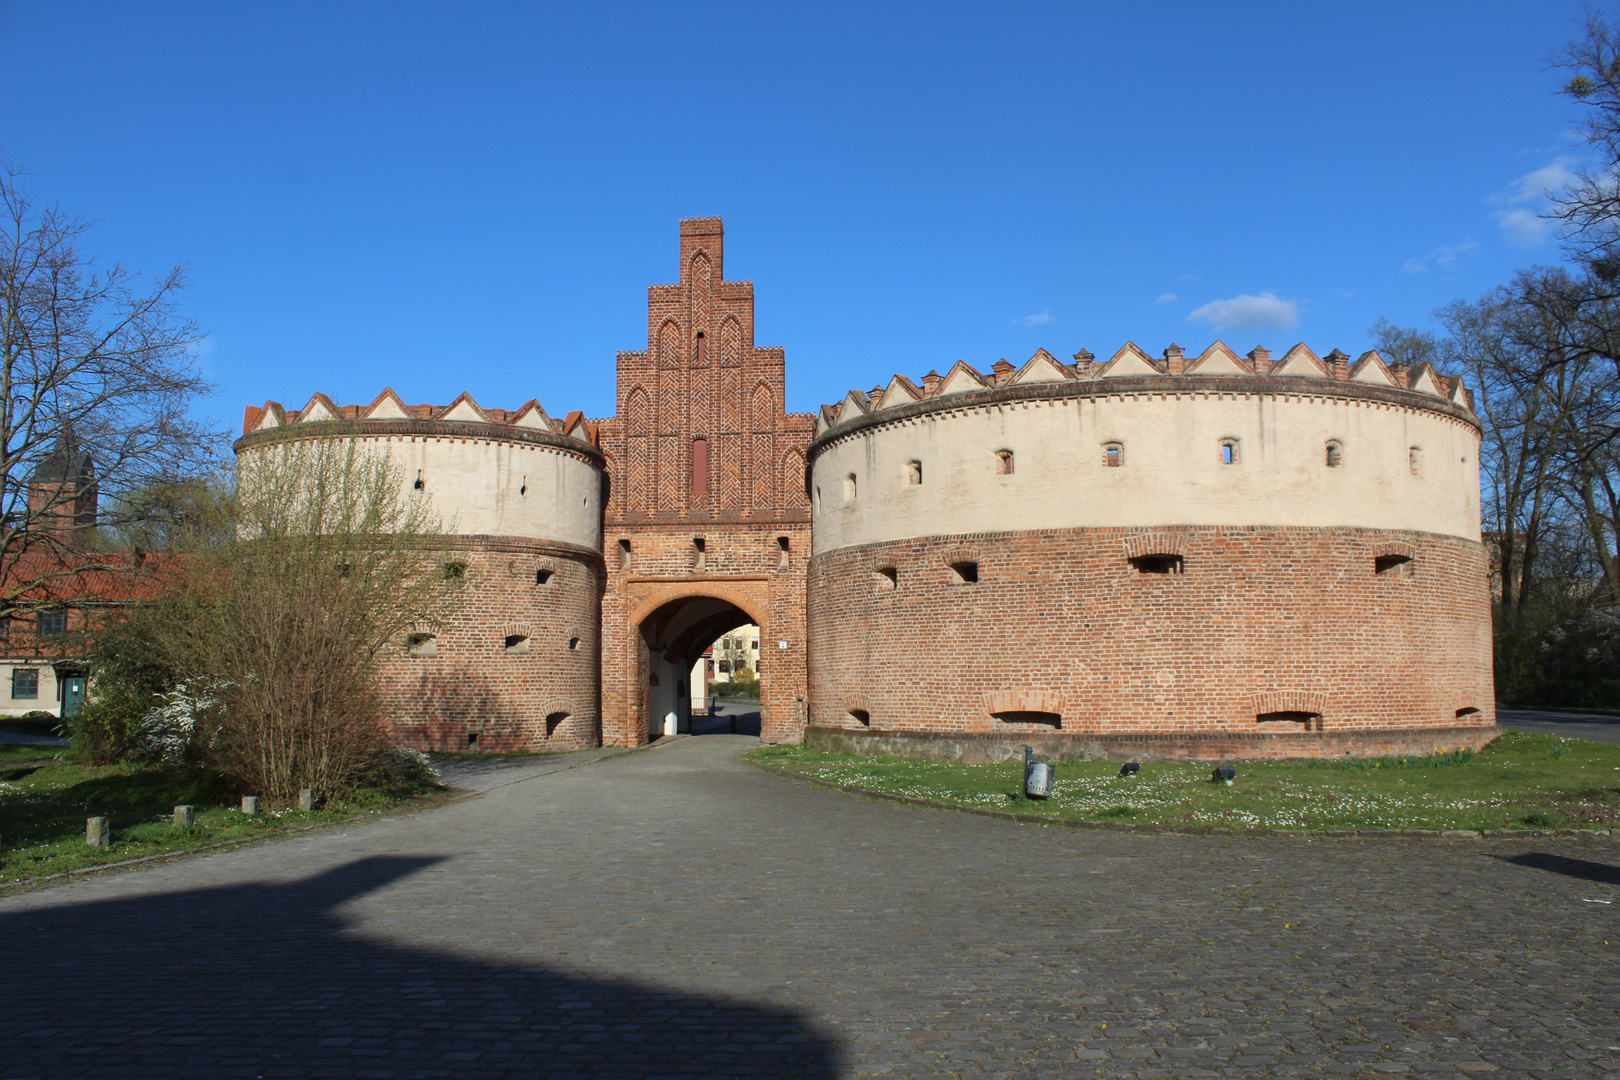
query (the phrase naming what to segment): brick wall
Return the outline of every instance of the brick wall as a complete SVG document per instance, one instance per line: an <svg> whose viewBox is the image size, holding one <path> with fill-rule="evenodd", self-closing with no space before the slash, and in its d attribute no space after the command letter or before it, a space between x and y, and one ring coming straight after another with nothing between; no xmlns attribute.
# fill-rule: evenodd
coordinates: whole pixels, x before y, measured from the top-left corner
<svg viewBox="0 0 1620 1080"><path fill-rule="evenodd" d="M815 555L808 577L811 724L854 731L909 731L961 736L1157 733L1168 738L1283 735L1269 744L1298 752L1361 732L1494 727L1491 630L1484 549L1479 543L1433 534L1352 529L1257 527L1191 527L1162 529L1082 529L953 536L866 545ZM1128 560L1162 552L1181 555L1181 573L1142 573ZM976 563L977 583L954 583L952 563ZM1411 561L1374 573L1380 555L1409 556ZM1259 723L1261 713L1290 717Z"/></svg>
<svg viewBox="0 0 1620 1080"><path fill-rule="evenodd" d="M419 749L447 751L572 750L599 746L600 730L597 674L602 577L600 557L593 551L544 542L482 537L460 537L454 560L465 561L468 592L462 611L438 634L436 656L409 656L404 641L386 659L381 673L385 711L396 740ZM507 637L526 637L517 650L507 649ZM536 583L537 572L550 572L543 584Z"/></svg>

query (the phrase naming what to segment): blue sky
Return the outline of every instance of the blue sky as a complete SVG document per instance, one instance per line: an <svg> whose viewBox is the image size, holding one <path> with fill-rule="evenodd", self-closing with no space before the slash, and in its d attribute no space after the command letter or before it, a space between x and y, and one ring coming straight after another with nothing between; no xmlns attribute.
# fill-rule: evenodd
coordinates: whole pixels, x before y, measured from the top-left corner
<svg viewBox="0 0 1620 1080"><path fill-rule="evenodd" d="M211 333L201 359L218 392L198 408L230 425L267 397L298 407L316 390L355 404L390 384L408 401L448 402L464 389L485 405L612 413L614 352L645 347L645 285L675 277L678 217L723 215L729 276L756 283L758 344L787 347L790 409L807 410L904 373L1086 349L1107 356L1130 338L1156 356L1173 340L1193 352L1218 336L1234 347L1367 349L1366 328L1380 316L1420 326L1447 300L1476 297L1527 264L1557 260L1557 243L1538 226L1541 190L1584 157L1548 54L1576 34L1581 5L1566 2L988 4L0 3L0 153L28 168L33 194L100 223L91 247L136 268L188 267L187 311Z"/></svg>

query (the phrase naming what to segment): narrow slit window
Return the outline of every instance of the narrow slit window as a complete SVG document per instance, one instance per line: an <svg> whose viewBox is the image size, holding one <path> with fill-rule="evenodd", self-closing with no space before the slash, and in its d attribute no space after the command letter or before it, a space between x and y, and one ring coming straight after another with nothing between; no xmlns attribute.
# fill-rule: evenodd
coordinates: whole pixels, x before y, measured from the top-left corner
<svg viewBox="0 0 1620 1080"><path fill-rule="evenodd" d="M903 472L903 483L907 486L920 486L922 482L922 464L919 459L906 462Z"/></svg>
<svg viewBox="0 0 1620 1080"><path fill-rule="evenodd" d="M630 539L620 539L618 543L620 555L620 569L628 569L631 564L632 545Z"/></svg>
<svg viewBox="0 0 1620 1080"><path fill-rule="evenodd" d="M897 569L893 567L880 567L874 570L873 578L875 588L879 591L894 591L897 586Z"/></svg>
<svg viewBox="0 0 1620 1080"><path fill-rule="evenodd" d="M974 584L979 582L979 567L977 562L971 561L958 561L950 563L950 568L953 584Z"/></svg>
<svg viewBox="0 0 1620 1080"><path fill-rule="evenodd" d="M707 438L700 437L693 440L691 461L692 473L692 490L694 497L700 499L707 496L709 480L709 447ZM703 338L699 337L700 349Z"/></svg>
<svg viewBox="0 0 1620 1080"><path fill-rule="evenodd" d="M844 495L846 502L853 502L857 497L858 480L856 474L852 473L846 475L844 482Z"/></svg>
<svg viewBox="0 0 1620 1080"><path fill-rule="evenodd" d="M790 539L786 536L778 536L777 541L778 555L777 570L786 570L790 568Z"/></svg>
<svg viewBox="0 0 1620 1080"><path fill-rule="evenodd" d="M1239 442L1235 439L1223 439L1219 445L1220 462L1224 465L1235 465L1239 463Z"/></svg>
<svg viewBox="0 0 1620 1080"><path fill-rule="evenodd" d="M1148 554L1129 558L1129 563L1138 573L1162 575L1181 575L1184 571L1183 557L1178 554Z"/></svg>
<svg viewBox="0 0 1620 1080"><path fill-rule="evenodd" d="M1256 718L1257 725L1275 725L1278 729L1296 728L1304 730L1320 730L1321 714L1303 711L1278 711L1258 714Z"/></svg>
<svg viewBox="0 0 1620 1080"><path fill-rule="evenodd" d="M1013 475L1015 464L1014 451L1004 449L996 452L995 457L997 475Z"/></svg>
<svg viewBox="0 0 1620 1080"><path fill-rule="evenodd" d="M1422 473L1422 448L1417 446L1411 446L1409 449L1409 470L1411 475L1419 477Z"/></svg>
<svg viewBox="0 0 1620 1080"><path fill-rule="evenodd" d="M1325 461L1326 467L1333 468L1341 467L1343 463L1343 445L1337 441L1329 441L1325 448Z"/></svg>
<svg viewBox="0 0 1620 1080"><path fill-rule="evenodd" d="M1122 443L1114 442L1103 445L1103 466L1108 467L1122 467L1124 463L1124 449Z"/></svg>

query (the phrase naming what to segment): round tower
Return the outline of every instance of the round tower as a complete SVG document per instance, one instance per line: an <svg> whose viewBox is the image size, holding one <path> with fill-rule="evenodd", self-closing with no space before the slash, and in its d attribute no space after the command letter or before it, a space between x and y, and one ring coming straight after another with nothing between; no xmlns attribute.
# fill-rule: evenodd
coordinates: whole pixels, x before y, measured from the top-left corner
<svg viewBox="0 0 1620 1080"><path fill-rule="evenodd" d="M397 742L427 750L569 750L597 746L600 739L598 673L600 606L603 576L601 550L603 462L592 428L577 413L556 422L533 400L516 410L484 409L465 394L447 406L406 405L389 389L368 406L339 407L318 394L300 411L287 411L275 402L247 409L243 436L234 446L239 456L290 439L350 439L393 458L414 494L430 499L454 539L455 558L472 591L462 611L438 635L411 634L386 661L382 674L386 714Z"/></svg>
<svg viewBox="0 0 1620 1080"><path fill-rule="evenodd" d="M1276 361L1263 349L1240 357L1218 342L1194 359L1173 346L1156 360L1129 344L1105 364L1083 351L1068 365L1042 350L1019 369L1002 362L987 376L962 363L914 383L902 376L822 411L808 460L814 543L808 583L811 745L977 759L1007 757L1031 742L1054 754L1170 759L1369 755L1479 746L1495 734L1487 557L1479 536L1479 426L1462 383L1425 367L1390 368L1378 354L1318 356L1301 344Z"/></svg>

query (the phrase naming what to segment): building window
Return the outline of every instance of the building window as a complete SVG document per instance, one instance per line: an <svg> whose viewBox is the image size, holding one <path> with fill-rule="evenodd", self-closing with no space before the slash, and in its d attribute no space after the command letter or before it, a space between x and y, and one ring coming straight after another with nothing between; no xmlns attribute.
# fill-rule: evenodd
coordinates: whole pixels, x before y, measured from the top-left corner
<svg viewBox="0 0 1620 1080"><path fill-rule="evenodd" d="M541 568L536 570L535 577L535 585L544 585L550 580L554 572L549 569Z"/></svg>
<svg viewBox="0 0 1620 1080"><path fill-rule="evenodd" d="M1183 556L1177 554L1149 554L1129 558L1130 565L1140 573L1145 574L1178 575L1184 572Z"/></svg>
<svg viewBox="0 0 1620 1080"><path fill-rule="evenodd" d="M43 638L56 638L65 636L67 629L67 613L65 608L54 608L39 612L38 621L39 636Z"/></svg>
<svg viewBox="0 0 1620 1080"><path fill-rule="evenodd" d="M519 634L513 634L505 636L504 643L505 651L509 653L528 653L530 646L530 640L527 635Z"/></svg>
<svg viewBox="0 0 1620 1080"><path fill-rule="evenodd" d="M1284 725L1288 727L1297 727L1303 730L1321 730L1322 714L1304 711L1278 711L1257 714L1256 723L1262 725Z"/></svg>
<svg viewBox="0 0 1620 1080"><path fill-rule="evenodd" d="M437 655L437 640L435 635L428 633L411 633L406 636L406 647L407 655L415 658L432 657Z"/></svg>
<svg viewBox="0 0 1620 1080"><path fill-rule="evenodd" d="M949 568L953 584L972 584L979 582L979 568L977 563L972 561L958 561L950 564Z"/></svg>
<svg viewBox="0 0 1620 1080"><path fill-rule="evenodd" d="M897 586L897 569L893 567L879 567L874 572L874 585L877 591L893 591Z"/></svg>
<svg viewBox="0 0 1620 1080"><path fill-rule="evenodd" d="M1110 442L1103 445L1103 466L1108 467L1122 467L1124 462L1123 444L1116 442Z"/></svg>
<svg viewBox="0 0 1620 1080"><path fill-rule="evenodd" d="M1229 438L1221 440L1219 446L1220 461L1224 465L1234 465L1239 463L1239 440Z"/></svg>
<svg viewBox="0 0 1620 1080"><path fill-rule="evenodd" d="M1422 462L1422 448L1417 446L1409 447L1409 466L1410 474L1414 476L1421 476Z"/></svg>
<svg viewBox="0 0 1620 1080"><path fill-rule="evenodd" d="M1325 463L1328 468L1342 467L1343 449L1342 444L1336 440L1329 440L1325 446Z"/></svg>
<svg viewBox="0 0 1620 1080"><path fill-rule="evenodd" d="M869 711L862 709L850 709L848 712L849 719L858 726L865 727L870 727L871 723L871 719Z"/></svg>
<svg viewBox="0 0 1620 1080"><path fill-rule="evenodd" d="M1404 554L1391 553L1375 556L1375 575L1386 577L1408 577L1411 573L1411 557Z"/></svg>
<svg viewBox="0 0 1620 1080"><path fill-rule="evenodd" d="M39 673L37 669L31 668L14 668L12 672L12 679L11 698L16 699L36 699L39 695Z"/></svg>
<svg viewBox="0 0 1620 1080"><path fill-rule="evenodd" d="M844 495L846 502L853 502L857 497L857 478L856 474L852 473L846 475L844 482Z"/></svg>
<svg viewBox="0 0 1620 1080"><path fill-rule="evenodd" d="M443 565L443 573L446 581L460 581L466 579L467 569L467 564L463 562L448 562Z"/></svg>
<svg viewBox="0 0 1620 1080"><path fill-rule="evenodd" d="M1003 449L995 453L997 475L1012 475L1014 471L1014 451Z"/></svg>
<svg viewBox="0 0 1620 1080"><path fill-rule="evenodd" d="M632 548L630 539L620 539L618 543L620 555L620 569L629 569L631 562L631 554Z"/></svg>
<svg viewBox="0 0 1620 1080"><path fill-rule="evenodd" d="M922 465L920 460L912 460L906 463L903 472L903 483L907 486L920 486L922 482Z"/></svg>

